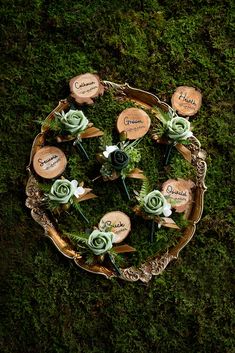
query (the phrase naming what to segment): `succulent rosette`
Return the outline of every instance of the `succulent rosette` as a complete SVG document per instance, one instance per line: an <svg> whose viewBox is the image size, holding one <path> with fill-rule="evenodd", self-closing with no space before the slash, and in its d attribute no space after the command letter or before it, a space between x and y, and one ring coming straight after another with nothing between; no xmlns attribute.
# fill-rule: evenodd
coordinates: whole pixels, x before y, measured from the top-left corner
<svg viewBox="0 0 235 353"><path fill-rule="evenodd" d="M123 150L118 148L118 146L114 145L112 146L106 146L106 150L103 153L103 154L110 162L112 166L115 170L121 170L127 166L129 162L130 158L127 153Z"/></svg>
<svg viewBox="0 0 235 353"><path fill-rule="evenodd" d="M117 170L121 170L127 166L129 162L130 158L127 153L119 148L117 148L119 147L115 145L113 146L106 146L106 150L103 153L103 154L110 162L112 167Z"/></svg>
<svg viewBox="0 0 235 353"><path fill-rule="evenodd" d="M114 235L112 232L103 232L99 230L94 230L89 236L88 241L87 239L87 244L91 251L96 255L101 255L105 253L111 249L112 247L112 243Z"/></svg>
<svg viewBox="0 0 235 353"><path fill-rule="evenodd" d="M48 195L48 196L50 200L58 203L65 204L69 202L74 195L78 197L83 194L85 190L81 187L78 187L78 182L75 180L70 181L66 179L59 179L54 182Z"/></svg>
<svg viewBox="0 0 235 353"><path fill-rule="evenodd" d="M74 110L71 109L66 113L65 114L63 110L62 113L63 114L58 115L59 118L61 123L64 125L66 131L73 135L78 134L85 130L87 127L89 122L85 115L84 115L82 111Z"/></svg>
<svg viewBox="0 0 235 353"><path fill-rule="evenodd" d="M167 135L172 139L177 141L178 140L184 140L192 136L193 135L191 131L190 130L190 122L184 118L180 117L177 116L166 122L167 129Z"/></svg>
<svg viewBox="0 0 235 353"><path fill-rule="evenodd" d="M156 215L160 216L162 214L166 217L170 216L172 212L171 210L171 206L167 201L161 192L157 190L153 190L153 191L149 193L144 197L143 202L143 208L145 212L150 214L152 215Z"/></svg>
<svg viewBox="0 0 235 353"><path fill-rule="evenodd" d="M125 151L119 149L117 149L112 152L112 153L109 154L109 159L113 168L116 170L121 170L127 166L128 164L130 159L128 155Z"/></svg>

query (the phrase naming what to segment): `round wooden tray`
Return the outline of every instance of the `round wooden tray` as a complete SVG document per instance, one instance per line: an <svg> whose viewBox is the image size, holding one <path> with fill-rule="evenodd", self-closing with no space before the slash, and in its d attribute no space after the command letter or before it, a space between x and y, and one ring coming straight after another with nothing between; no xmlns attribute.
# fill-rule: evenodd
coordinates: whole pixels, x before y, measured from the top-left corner
<svg viewBox="0 0 235 353"><path fill-rule="evenodd" d="M187 245L192 238L196 230L196 226L200 219L203 211L204 193L206 191L205 178L207 166L205 160L205 153L201 148L200 143L194 136L190 138L190 144L186 146L191 152L191 163L196 172L195 189L193 195L193 201L191 209L186 216L189 221L189 224L182 234L176 246L172 247L164 254L160 256L158 254L148 259L137 268L133 266L120 269L121 274L119 278L129 281L136 281L140 280L145 283L149 282L152 277L161 273L173 259L177 259L181 250ZM43 195L38 185L38 179L34 172L32 164L33 156L44 146L45 140L45 132L43 127L41 131L35 138L32 146L28 168L29 176L26 188L27 199L26 206L31 209L31 214L34 220L44 228L45 235L51 239L59 251L69 259L73 259L78 266L83 269L90 272L103 275L108 278L117 277L117 273L112 268L102 264L94 264L88 265L82 255L68 242L64 240L53 221L42 206L43 204ZM158 97L148 92L130 87L128 84L122 85L107 81L103 81L106 90L112 89L119 95L135 102L141 107L150 108L154 111L154 107L158 107L165 111L173 110L170 106L164 102L160 101ZM69 103L66 99L60 101L58 105L49 115L46 119L52 119L55 112L60 112L69 108Z"/></svg>

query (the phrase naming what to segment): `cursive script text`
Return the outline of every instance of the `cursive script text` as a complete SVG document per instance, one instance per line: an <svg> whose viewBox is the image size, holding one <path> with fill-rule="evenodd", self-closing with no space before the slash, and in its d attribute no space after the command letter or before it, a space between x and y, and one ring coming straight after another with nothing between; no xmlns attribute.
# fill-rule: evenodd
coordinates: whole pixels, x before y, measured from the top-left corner
<svg viewBox="0 0 235 353"><path fill-rule="evenodd" d="M95 81L90 81L92 82L86 82L88 83L83 82L79 84L78 82L75 82L75 88L78 89L83 87L92 85L96 83Z"/></svg>
<svg viewBox="0 0 235 353"><path fill-rule="evenodd" d="M185 93L181 91L179 96L178 99L181 100L179 99L186 101L184 102L191 103L192 105L196 105L196 103L194 99L187 98L187 93Z"/></svg>
<svg viewBox="0 0 235 353"><path fill-rule="evenodd" d="M168 194L171 194L183 196L187 197L187 191L182 191L174 190L172 186L170 185L168 185L166 191Z"/></svg>
<svg viewBox="0 0 235 353"><path fill-rule="evenodd" d="M56 155L51 156L50 158L43 160L40 158L38 160L40 167L42 167L49 162L50 162L55 159L58 159L58 156Z"/></svg>
<svg viewBox="0 0 235 353"><path fill-rule="evenodd" d="M139 120L137 119L131 119L127 117L125 117L124 120L124 124L126 125L135 124L139 124L144 122L140 119Z"/></svg>
<svg viewBox="0 0 235 353"><path fill-rule="evenodd" d="M108 220L104 222L104 227L111 227L116 228L125 227L125 224L120 221L116 222L118 223L113 223L109 220Z"/></svg>

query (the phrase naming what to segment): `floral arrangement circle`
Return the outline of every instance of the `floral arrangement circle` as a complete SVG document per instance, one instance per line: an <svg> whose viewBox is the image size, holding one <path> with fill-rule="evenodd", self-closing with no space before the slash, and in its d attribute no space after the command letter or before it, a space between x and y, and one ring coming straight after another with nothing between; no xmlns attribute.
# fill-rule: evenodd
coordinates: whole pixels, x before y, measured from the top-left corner
<svg viewBox="0 0 235 353"><path fill-rule="evenodd" d="M66 99L60 101L58 105L42 122L41 132L37 135L33 143L28 167L29 177L26 189L27 198L26 204L31 210L32 217L44 228L46 234L64 256L74 260L77 265L86 271L104 275L108 278L115 277L130 281L148 282L153 276L161 273L173 259L177 258L180 252L192 238L202 214L204 193L206 189L204 182L206 173L205 153L201 148L200 143L193 134L188 120L179 116L170 106L151 93L133 88L126 84L120 85L107 81L101 81L102 95L95 97L93 106L74 99L74 93ZM60 147L67 156L68 162L64 173L57 178L46 180L36 173L33 167L33 160L38 150L50 145ZM145 135L132 140L128 139L125 130L120 133L116 130L115 122L120 112L133 108L143 110L151 118L151 127ZM105 213L116 210L127 213L131 219L131 228L128 237L130 244L116 244L114 228L110 225L100 226L100 219ZM159 247L167 228L170 235L164 247ZM188 191L186 205L177 205L178 200L183 198ZM172 188L175 182L187 189L177 190ZM144 249L144 255L148 250L149 256L143 258L140 249Z"/></svg>

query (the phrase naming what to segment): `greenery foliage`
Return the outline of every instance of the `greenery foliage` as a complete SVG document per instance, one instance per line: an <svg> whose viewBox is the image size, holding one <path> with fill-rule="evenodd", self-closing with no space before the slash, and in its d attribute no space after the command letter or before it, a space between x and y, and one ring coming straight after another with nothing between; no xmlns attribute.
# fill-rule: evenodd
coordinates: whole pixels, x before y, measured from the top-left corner
<svg viewBox="0 0 235 353"><path fill-rule="evenodd" d="M232 134L234 119L232 114L234 73L233 58L233 39L232 2L228 0L180 1L145 0L113 1L103 0L67 2L63 0L7 0L1 6L1 77L3 81L1 87L0 184L1 200L0 207L1 215L0 224L2 244L1 257L2 292L3 306L1 311L0 348L2 353L64 352L111 353L152 352L229 353L233 351L235 344L232 333L234 315L233 296L233 264L232 252L234 244L234 142ZM162 275L155 277L148 286L114 280L109 281L102 277L86 273L78 268L74 263L63 257L43 235L42 228L34 222L25 206L25 183L27 179L25 168L28 162L32 142L39 129L38 121L43 120L62 98L68 96L68 79L85 72L97 72L102 78L116 82L127 82L135 87L151 91L170 104L170 96L178 85L197 86L203 92L203 106L196 116L191 119L194 134L207 152L208 171L206 180L207 190L203 216L193 240L182 252L178 260L170 265ZM148 173L151 188L157 181L160 185L167 175L150 162ZM85 170L74 171L73 165L81 161L76 154L70 156L71 173L74 179L83 179ZM108 112L98 103L100 122L108 127L114 124L108 118ZM164 230L160 228L155 248L160 248L169 241ZM155 151L147 141L141 155L150 150L155 161L164 150ZM145 250L136 261L146 258L149 251L147 243ZM81 206L89 213L92 200ZM90 121L94 112L94 107L88 107ZM187 166L182 166L184 172L191 173ZM71 213L72 224L76 223L76 217ZM140 241L147 239L143 232ZM118 108L111 106L112 111Z"/></svg>

